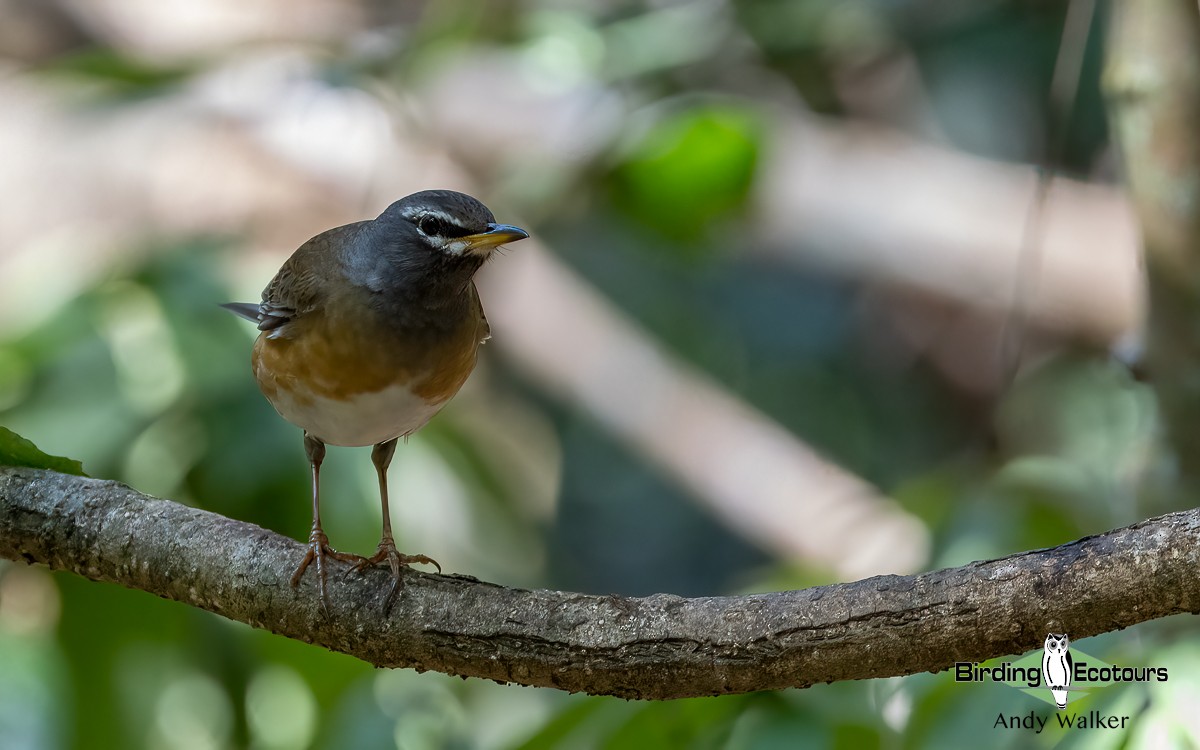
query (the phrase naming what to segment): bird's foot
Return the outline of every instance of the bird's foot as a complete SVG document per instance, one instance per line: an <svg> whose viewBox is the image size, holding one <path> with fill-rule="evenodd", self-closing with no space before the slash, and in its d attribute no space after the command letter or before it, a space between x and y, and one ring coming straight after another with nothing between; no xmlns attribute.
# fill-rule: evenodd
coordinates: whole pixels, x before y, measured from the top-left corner
<svg viewBox="0 0 1200 750"><path fill-rule="evenodd" d="M328 613L327 576L327 559L331 558L343 562L350 562L360 566L364 564L366 559L359 555L336 551L330 547L327 536L320 527L314 527L310 533L308 549L305 556L295 571L290 582L293 588L297 588L304 574L311 563L315 562L317 571L319 592L323 609Z"/></svg>
<svg viewBox="0 0 1200 750"><path fill-rule="evenodd" d="M393 577L393 583L389 592L384 610L389 612L402 585L402 568L414 563L434 565L438 572L442 572L441 565L428 556L420 554L414 555L399 553L391 536L386 536L381 539L375 554L366 558L361 558L354 568L357 573L377 564L386 561L390 567Z"/></svg>

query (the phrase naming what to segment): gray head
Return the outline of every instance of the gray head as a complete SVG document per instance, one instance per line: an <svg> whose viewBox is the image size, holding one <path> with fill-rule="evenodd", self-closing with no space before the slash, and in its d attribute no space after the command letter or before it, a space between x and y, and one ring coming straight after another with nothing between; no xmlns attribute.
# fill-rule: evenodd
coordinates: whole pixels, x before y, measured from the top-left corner
<svg viewBox="0 0 1200 750"><path fill-rule="evenodd" d="M497 223L491 211L478 200L463 193L446 190L430 190L412 194L393 203L376 219L368 223L346 259L351 280L377 293L381 304L388 305L400 299L427 307L442 307L465 292L472 276L499 245L528 237L527 233L518 227Z"/></svg>
<svg viewBox="0 0 1200 750"><path fill-rule="evenodd" d="M497 245L529 237L525 231L511 225L497 224L491 211L478 200L466 194L448 190L430 190L412 194L391 204L373 223L388 235L402 236L413 242L416 250L468 260L473 258L482 262Z"/></svg>

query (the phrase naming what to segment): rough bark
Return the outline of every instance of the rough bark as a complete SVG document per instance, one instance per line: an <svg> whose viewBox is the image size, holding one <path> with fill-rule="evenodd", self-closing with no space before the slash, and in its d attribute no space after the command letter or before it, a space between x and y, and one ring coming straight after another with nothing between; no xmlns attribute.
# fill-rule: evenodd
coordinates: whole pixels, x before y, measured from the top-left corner
<svg viewBox="0 0 1200 750"><path fill-rule="evenodd" d="M640 598L512 589L463 576L408 572L403 592L389 614L382 611L391 578L384 569L346 577L347 566L334 563L329 611L323 612L311 574L296 591L287 582L303 546L271 531L137 492L121 484L23 468L0 468L0 556L143 590L287 636L349 654L381 667L403 667L628 698L665 699L806 686L821 682L911 674L1038 648L1048 630L1069 633L1073 640L1171 614L1200 611L1200 511L1176 513L1057 547L915 576L885 576L798 591L689 599L663 594Z"/></svg>

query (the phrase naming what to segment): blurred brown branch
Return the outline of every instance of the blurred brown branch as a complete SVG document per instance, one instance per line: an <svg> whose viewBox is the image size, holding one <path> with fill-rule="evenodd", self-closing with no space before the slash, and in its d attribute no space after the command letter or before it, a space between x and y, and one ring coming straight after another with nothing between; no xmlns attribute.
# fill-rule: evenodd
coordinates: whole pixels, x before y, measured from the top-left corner
<svg viewBox="0 0 1200 750"><path fill-rule="evenodd" d="M490 318L504 337L496 347L551 393L577 406L674 478L729 527L782 558L823 565L835 578L920 570L929 556L929 534L920 520L865 481L834 463L758 410L678 358L533 239L522 251L489 268L480 281ZM851 536L857 541L850 549L841 541Z"/></svg>
<svg viewBox="0 0 1200 750"><path fill-rule="evenodd" d="M380 667L403 667L628 698L663 699L806 686L819 682L890 676L945 669L960 661L976 661L1037 648L1048 630L1061 630L1078 639L1176 613L1200 611L1200 511L1172 514L1054 548L913 576L885 576L791 592L688 599L662 594L639 598L511 589L467 577L410 573L399 601L388 616L381 611L389 580L383 569L345 577L336 565L329 615L323 615L311 576L298 592L287 584L302 545L258 527L142 494L117 483L28 469L4 468L0 470L0 557L67 570L94 580L113 582L195 606L247 624L355 656Z"/></svg>
<svg viewBox="0 0 1200 750"><path fill-rule="evenodd" d="M781 121L772 141L773 156L758 187L762 231L780 257L822 266L846 275L918 291L971 308L1005 314L1013 305L1013 290L1021 281L1020 253L1029 209L1039 178L1033 166L1001 163L928 143L875 126L799 117ZM1031 324L1106 346L1135 327L1142 307L1135 222L1124 194L1109 186L1057 177L1050 183L1042 210L1041 258L1028 310Z"/></svg>
<svg viewBox="0 0 1200 750"><path fill-rule="evenodd" d="M1104 83L1132 197L1139 216L1145 247L1151 306L1147 340L1147 370L1154 385L1183 477L1194 483L1200 476L1200 433L1195 429L1200 416L1200 382L1196 377L1200 336L1194 322L1200 312L1200 276L1195 272L1200 255L1200 140L1196 136L1196 124L1200 117L1200 17L1194 0L1132 0L1114 6L1114 18Z"/></svg>

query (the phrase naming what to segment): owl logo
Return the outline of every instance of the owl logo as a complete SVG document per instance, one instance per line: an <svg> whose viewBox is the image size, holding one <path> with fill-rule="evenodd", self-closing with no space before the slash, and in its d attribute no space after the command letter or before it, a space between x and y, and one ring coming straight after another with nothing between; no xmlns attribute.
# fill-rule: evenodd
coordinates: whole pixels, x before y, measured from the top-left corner
<svg viewBox="0 0 1200 750"><path fill-rule="evenodd" d="M1069 641L1066 634L1055 634L1051 633L1046 636L1042 661L1042 680L1044 685L1050 689L1058 709L1065 709L1068 698L1068 690L1071 683L1073 668L1073 663L1069 648Z"/></svg>

